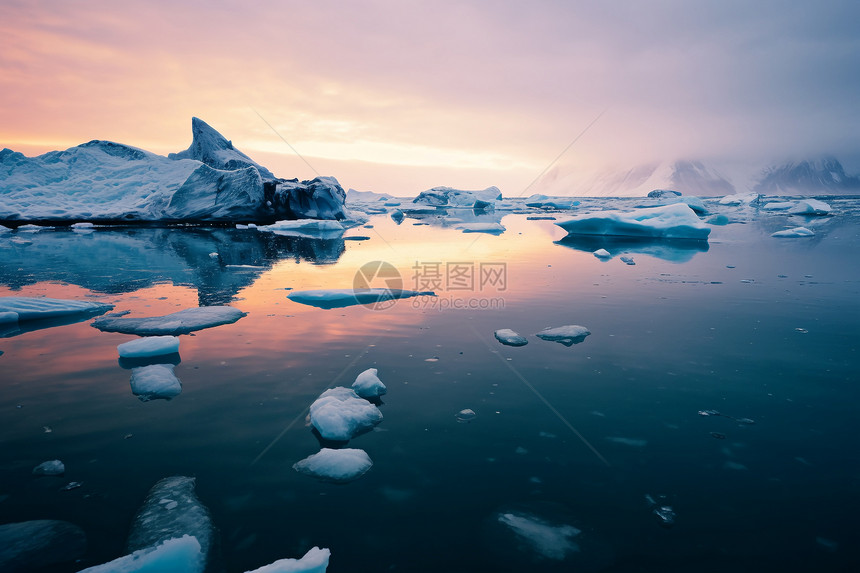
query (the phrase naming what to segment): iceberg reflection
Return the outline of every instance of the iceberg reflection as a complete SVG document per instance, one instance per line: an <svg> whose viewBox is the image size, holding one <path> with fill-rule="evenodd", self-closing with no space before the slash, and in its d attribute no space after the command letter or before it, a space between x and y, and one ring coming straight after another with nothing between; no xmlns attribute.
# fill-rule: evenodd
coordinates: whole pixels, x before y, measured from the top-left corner
<svg viewBox="0 0 860 573"><path fill-rule="evenodd" d="M602 248L609 252L612 257L627 254L641 254L675 263L681 263L689 261L699 252L705 252L709 250L708 240L680 239L658 239L604 236L569 235L554 243L562 246L590 253Z"/></svg>

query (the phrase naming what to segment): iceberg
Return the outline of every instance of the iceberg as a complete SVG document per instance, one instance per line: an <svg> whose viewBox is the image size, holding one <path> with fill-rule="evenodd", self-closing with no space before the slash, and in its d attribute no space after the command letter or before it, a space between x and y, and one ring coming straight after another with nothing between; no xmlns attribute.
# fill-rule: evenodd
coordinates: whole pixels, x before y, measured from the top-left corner
<svg viewBox="0 0 860 573"><path fill-rule="evenodd" d="M559 327L547 328L536 334L536 336L544 340L558 342L568 347L582 342L587 336L591 334L589 330L585 327L577 325L568 325Z"/></svg>
<svg viewBox="0 0 860 573"><path fill-rule="evenodd" d="M808 198L799 201L787 211L791 214L806 215L815 216L830 215L832 210L830 205L822 201L814 199Z"/></svg>
<svg viewBox="0 0 860 573"><path fill-rule="evenodd" d="M813 231L805 227L797 227L788 229L772 233L770 236L780 238L789 238L810 237L816 235Z"/></svg>
<svg viewBox="0 0 860 573"><path fill-rule="evenodd" d="M247 314L230 306L210 306L204 307L192 308L161 316L142 318L103 318L93 322L91 326L106 332L115 332L145 336L174 335L186 334L203 329L236 322Z"/></svg>
<svg viewBox="0 0 860 573"><path fill-rule="evenodd" d="M123 358L146 358L170 354L178 353L179 349L179 339L174 336L149 336L117 345L119 356Z"/></svg>
<svg viewBox="0 0 860 573"><path fill-rule="evenodd" d="M394 198L391 195L383 193L382 194L371 191L359 191L351 188L346 192L345 201L347 204L357 203L376 204L381 202L386 204Z"/></svg>
<svg viewBox="0 0 860 573"><path fill-rule="evenodd" d="M683 196L681 192L673 190L660 189L651 190L647 195L648 198L671 198Z"/></svg>
<svg viewBox="0 0 860 573"><path fill-rule="evenodd" d="M343 387L336 387L323 392L310 407L310 422L323 438L327 440L343 442L348 441L359 434L368 431L381 422L383 418L381 411L373 404L359 397L353 390Z"/></svg>
<svg viewBox="0 0 860 573"><path fill-rule="evenodd" d="M62 461L58 460L51 460L42 463L35 467L32 472L34 475L49 476L62 476L65 472L65 467Z"/></svg>
<svg viewBox="0 0 860 573"><path fill-rule="evenodd" d="M594 256L599 259L608 259L612 257L611 253L605 249L601 248L602 249L595 250L593 253Z"/></svg>
<svg viewBox="0 0 860 573"><path fill-rule="evenodd" d="M632 212L606 211L578 216L568 220L554 223L572 235L623 236L642 238L687 239L706 240L711 230L705 225L688 205L680 203L657 207L638 209Z"/></svg>
<svg viewBox="0 0 860 573"><path fill-rule="evenodd" d="M78 573L201 573L205 566L205 556L201 551L201 545L195 537L188 535L182 537L167 539L150 547L143 548L104 564L90 567Z"/></svg>
<svg viewBox="0 0 860 573"><path fill-rule="evenodd" d="M292 180L280 180L275 187L270 202L277 213L287 219L320 219L335 220L349 219L350 215L345 206L346 193L334 177L321 177L300 182L296 179Z"/></svg>
<svg viewBox="0 0 860 573"><path fill-rule="evenodd" d="M170 539L179 539L189 535L199 543L199 551L202 555L198 571L203 569L210 549L212 536L212 525L208 510L200 502L195 493L195 478L182 476L172 476L161 480L154 485L134 519L127 544L127 550L131 553L156 546Z"/></svg>
<svg viewBox="0 0 860 573"><path fill-rule="evenodd" d="M86 550L86 535L80 527L69 522L56 520L34 520L0 525L0 571L7 572L44 571L53 566L74 562L83 556Z"/></svg>
<svg viewBox="0 0 860 573"><path fill-rule="evenodd" d="M478 208L485 208L502 199L502 194L498 187L492 186L482 190L460 190L449 187L440 186L421 192L412 202L416 204L438 207L453 207L474 208L479 201Z"/></svg>
<svg viewBox="0 0 860 573"><path fill-rule="evenodd" d="M330 559L330 550L313 547L300 560L292 559L281 559L270 564L246 573L325 573Z"/></svg>
<svg viewBox="0 0 860 573"><path fill-rule="evenodd" d="M274 180L275 178L271 171L255 162L249 157L240 151L234 148L232 142L228 140L202 120L196 117L192 117L192 142L189 148L181 152L168 154L168 159L175 160L190 159L199 161L217 170L232 171L249 167L255 168L263 180Z"/></svg>
<svg viewBox="0 0 860 573"><path fill-rule="evenodd" d="M323 448L321 451L302 460L293 465L293 469L300 473L333 482L344 483L357 479L365 474L372 467L372 462L366 451L359 449L335 449Z"/></svg>
<svg viewBox="0 0 860 573"><path fill-rule="evenodd" d="M181 383L174 373L174 364L153 364L132 369L130 382L132 393L144 402L157 399L170 400L181 393Z"/></svg>
<svg viewBox="0 0 860 573"><path fill-rule="evenodd" d="M386 387L377 376L378 370L375 368L369 368L358 375L352 386L353 391L361 398L372 399L384 395L387 391Z"/></svg>
<svg viewBox="0 0 860 573"><path fill-rule="evenodd" d="M414 291L406 289L370 288L366 289L329 289L293 291L286 297L294 302L324 309L342 308L357 305L374 305L395 299L408 298L418 296L436 296L433 291Z"/></svg>
<svg viewBox="0 0 860 573"><path fill-rule="evenodd" d="M494 337L501 343L505 345L517 347L527 345L528 340L511 329L499 329L494 332Z"/></svg>
<svg viewBox="0 0 860 573"><path fill-rule="evenodd" d="M19 322L35 320L62 318L79 315L93 316L104 313L114 308L114 305L94 302L47 298L39 298L8 296L0 297L0 323Z"/></svg>

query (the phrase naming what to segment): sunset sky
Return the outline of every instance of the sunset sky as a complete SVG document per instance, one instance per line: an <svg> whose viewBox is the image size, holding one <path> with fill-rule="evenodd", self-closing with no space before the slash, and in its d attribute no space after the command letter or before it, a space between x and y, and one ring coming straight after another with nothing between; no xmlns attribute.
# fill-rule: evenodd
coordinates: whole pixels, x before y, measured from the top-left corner
<svg viewBox="0 0 860 573"><path fill-rule="evenodd" d="M192 115L204 119L246 153L282 177L312 178L316 173L336 176L343 186L410 196L437 184L476 189L495 184L512 197L524 189L585 129L554 167L582 171L605 165L629 166L644 161L681 158L766 159L833 153L852 167L860 152L860 3L853 1L553 1L268 1L244 3L215 0L177 2L0 0L0 145L33 155L98 139L117 141L164 154L188 147ZM300 160L281 138L289 142L308 162Z"/></svg>

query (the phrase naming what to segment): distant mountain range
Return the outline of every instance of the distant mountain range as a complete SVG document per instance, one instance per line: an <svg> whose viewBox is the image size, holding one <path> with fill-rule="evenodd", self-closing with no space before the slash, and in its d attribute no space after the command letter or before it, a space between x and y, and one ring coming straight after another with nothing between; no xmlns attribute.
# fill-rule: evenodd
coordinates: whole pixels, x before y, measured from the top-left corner
<svg viewBox="0 0 860 573"><path fill-rule="evenodd" d="M824 157L819 159L789 162L768 166L741 166L690 160L645 164L626 169L609 169L585 176L557 168L547 174L534 189L538 192L549 195L596 196L642 196L656 189L669 189L679 191L685 195L716 196L753 192L770 195L839 195L860 194L860 177L846 174L843 165L835 157Z"/></svg>

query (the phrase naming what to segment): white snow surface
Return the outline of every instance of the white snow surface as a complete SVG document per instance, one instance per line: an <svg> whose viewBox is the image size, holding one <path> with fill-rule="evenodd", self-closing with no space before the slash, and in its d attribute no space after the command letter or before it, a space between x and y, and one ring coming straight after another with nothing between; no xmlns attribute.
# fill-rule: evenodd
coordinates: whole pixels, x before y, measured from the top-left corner
<svg viewBox="0 0 860 573"><path fill-rule="evenodd" d="M300 559L281 559L270 564L246 573L325 573L329 562L331 552L328 548L321 549L317 547L313 547Z"/></svg>
<svg viewBox="0 0 860 573"><path fill-rule="evenodd" d="M372 466L372 462L366 451L359 449L336 449L324 448L319 452L296 463L293 467L297 472L325 480L342 483L352 481L364 475Z"/></svg>
<svg viewBox="0 0 860 573"><path fill-rule="evenodd" d="M198 330L235 322L246 315L243 311L228 306L209 306L187 309L162 316L139 318L104 318L94 321L92 326L100 330L110 332L118 332L143 336L175 335L186 334Z"/></svg>
<svg viewBox="0 0 860 573"><path fill-rule="evenodd" d="M381 411L373 404L359 397L353 390L343 387L336 387L323 392L320 396L310 407L310 421L324 439L335 441L347 441L364 431L371 429L382 421L383 417Z"/></svg>
<svg viewBox="0 0 860 573"><path fill-rule="evenodd" d="M0 298L0 312L4 316L0 319L0 323L13 322L11 312L16 315L15 319L19 322L23 321L63 317L79 314L93 313L93 314L106 312L114 308L113 305L95 302L48 298L7 296Z"/></svg>
<svg viewBox="0 0 860 573"><path fill-rule="evenodd" d="M119 356L126 358L141 358L157 356L175 353L179 351L179 339L174 336L149 336L117 345Z"/></svg>
<svg viewBox="0 0 860 573"><path fill-rule="evenodd" d="M626 212L610 210L581 215L568 220L554 223L572 235L625 236L644 238L684 239L699 239L706 240L711 229L701 221L693 210L687 204L679 203L658 207L638 209L631 212Z"/></svg>
<svg viewBox="0 0 860 573"><path fill-rule="evenodd" d="M503 344L510 346L523 346L529 343L527 339L511 329L499 329L494 332L494 337Z"/></svg>
<svg viewBox="0 0 860 573"><path fill-rule="evenodd" d="M201 550L201 545L195 537L188 535L184 535L178 538L167 539L150 547L143 548L104 564L84 569L78 573L202 573L205 567L205 557Z"/></svg>
<svg viewBox="0 0 860 573"><path fill-rule="evenodd" d="M155 364L132 369L130 382L132 393L143 402L158 399L170 400L181 393L181 383L175 375L173 364Z"/></svg>
<svg viewBox="0 0 860 573"><path fill-rule="evenodd" d="M539 554L545 558L558 561L563 560L570 553L580 551L579 545L572 540L582 532L571 525L552 525L536 517L514 513L503 513L498 516L499 522L510 528L518 537L527 542Z"/></svg>
<svg viewBox="0 0 860 573"><path fill-rule="evenodd" d="M378 397L386 394L387 388L378 377L378 369L374 368L369 368L358 375L352 386L353 391L360 397L366 399Z"/></svg>
<svg viewBox="0 0 860 573"><path fill-rule="evenodd" d="M783 238L789 238L810 237L816 235L813 231L805 227L796 227L794 228L788 229L776 232L771 235L772 237Z"/></svg>
<svg viewBox="0 0 860 573"><path fill-rule="evenodd" d="M43 462L34 468L32 473L35 475L54 476L64 475L65 471L65 467L62 461L58 460L52 460Z"/></svg>

